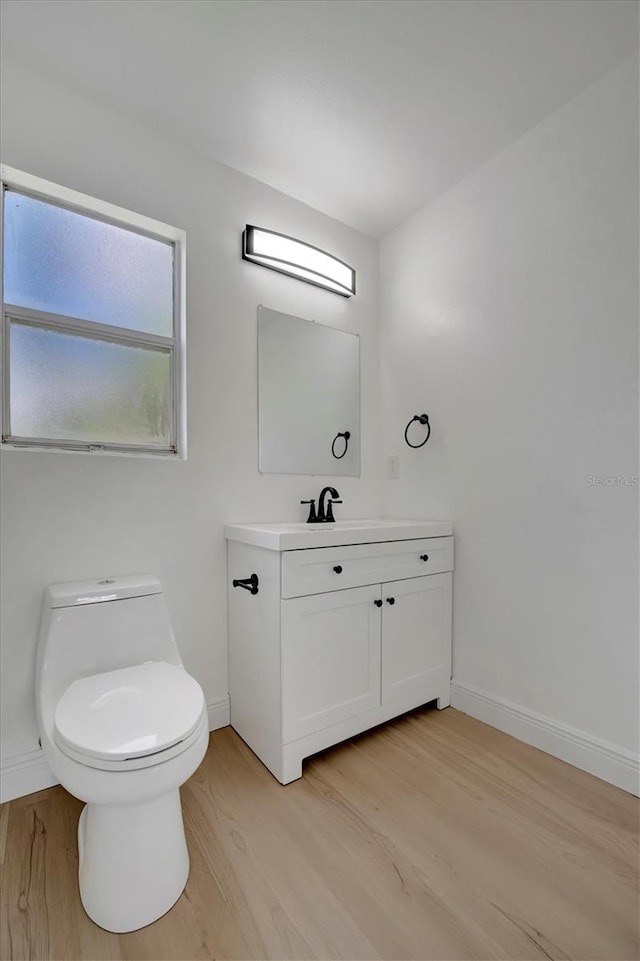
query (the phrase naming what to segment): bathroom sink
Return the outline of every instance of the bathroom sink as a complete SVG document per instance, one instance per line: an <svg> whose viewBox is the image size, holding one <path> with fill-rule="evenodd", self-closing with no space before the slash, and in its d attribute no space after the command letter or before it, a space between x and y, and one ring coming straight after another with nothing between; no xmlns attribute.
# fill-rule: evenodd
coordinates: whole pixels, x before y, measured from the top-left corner
<svg viewBox="0 0 640 961"><path fill-rule="evenodd" d="M224 528L227 539L273 550L291 550L344 545L358 543L371 543L404 539L449 536L453 533L450 522L378 518L368 519L339 520L334 523L309 524L302 522L284 522L229 525Z"/></svg>

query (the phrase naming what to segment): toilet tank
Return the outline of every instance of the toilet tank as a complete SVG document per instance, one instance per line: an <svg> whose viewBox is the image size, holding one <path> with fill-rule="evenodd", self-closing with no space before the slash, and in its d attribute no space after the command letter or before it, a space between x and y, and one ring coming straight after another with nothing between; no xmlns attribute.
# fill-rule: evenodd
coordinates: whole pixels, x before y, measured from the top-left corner
<svg viewBox="0 0 640 961"><path fill-rule="evenodd" d="M158 580L148 575L135 575L51 585L44 592L38 649L36 680L38 697L52 696L57 699L74 679L152 660L162 660L182 667L182 662L174 637L166 601Z"/></svg>

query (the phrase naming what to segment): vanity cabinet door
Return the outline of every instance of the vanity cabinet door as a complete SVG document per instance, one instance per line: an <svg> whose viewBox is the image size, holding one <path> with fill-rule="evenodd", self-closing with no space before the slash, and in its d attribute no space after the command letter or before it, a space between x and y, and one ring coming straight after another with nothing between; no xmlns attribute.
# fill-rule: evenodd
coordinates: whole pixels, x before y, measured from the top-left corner
<svg viewBox="0 0 640 961"><path fill-rule="evenodd" d="M281 604L282 620L282 719L284 744L317 731L381 705L380 657L382 608L380 604L380 584L284 600Z"/></svg>
<svg viewBox="0 0 640 961"><path fill-rule="evenodd" d="M444 573L382 584L383 615L382 638L382 703L397 702L399 710L405 710L441 696L443 689L448 688L451 672L451 625L452 573Z"/></svg>

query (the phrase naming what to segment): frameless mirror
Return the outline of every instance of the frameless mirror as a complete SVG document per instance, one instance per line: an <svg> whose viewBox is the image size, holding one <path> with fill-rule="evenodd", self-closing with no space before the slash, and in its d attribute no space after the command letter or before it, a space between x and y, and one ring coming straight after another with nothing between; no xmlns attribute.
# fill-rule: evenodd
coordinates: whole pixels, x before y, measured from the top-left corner
<svg viewBox="0 0 640 961"><path fill-rule="evenodd" d="M360 375L359 336L260 306L258 314L259 471L266 473L284 473L341 476L360 476Z"/></svg>

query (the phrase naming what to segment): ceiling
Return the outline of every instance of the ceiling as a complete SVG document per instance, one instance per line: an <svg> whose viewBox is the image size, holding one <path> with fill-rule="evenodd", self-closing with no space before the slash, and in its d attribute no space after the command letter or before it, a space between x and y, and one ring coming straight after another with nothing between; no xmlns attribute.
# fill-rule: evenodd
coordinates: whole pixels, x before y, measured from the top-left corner
<svg viewBox="0 0 640 961"><path fill-rule="evenodd" d="M368 234L379 237L487 160L634 52L638 41L636 0L89 0L4 0L2 7L2 48L8 54L159 131L268 184Z"/></svg>

